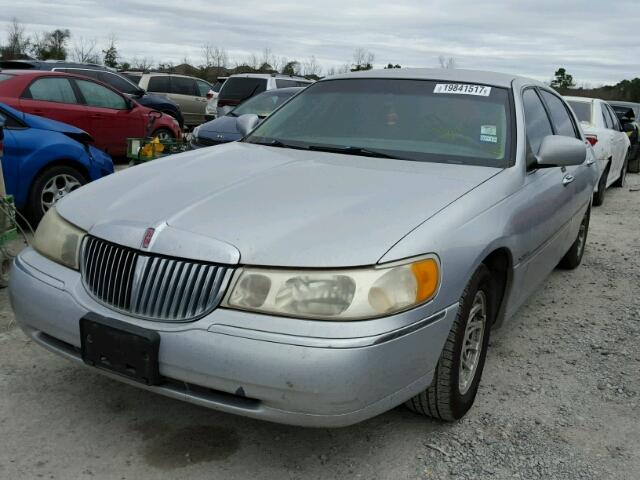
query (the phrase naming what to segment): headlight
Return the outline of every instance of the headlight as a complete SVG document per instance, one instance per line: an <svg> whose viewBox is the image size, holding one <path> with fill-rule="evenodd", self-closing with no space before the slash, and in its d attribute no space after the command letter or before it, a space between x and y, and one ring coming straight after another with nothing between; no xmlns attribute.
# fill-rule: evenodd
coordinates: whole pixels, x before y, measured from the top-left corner
<svg viewBox="0 0 640 480"><path fill-rule="evenodd" d="M83 238L86 233L64 220L57 212L55 208L51 208L47 212L36 229L33 242L33 248L44 256L56 262L76 270L79 269L79 252L81 243Z"/></svg>
<svg viewBox="0 0 640 480"><path fill-rule="evenodd" d="M294 270L245 267L236 272L235 282L227 295L223 305L229 308L295 317L338 321L366 319L389 315L412 308L429 300L436 294L440 279L439 265L436 258L430 257L405 263L367 268L324 270Z"/></svg>

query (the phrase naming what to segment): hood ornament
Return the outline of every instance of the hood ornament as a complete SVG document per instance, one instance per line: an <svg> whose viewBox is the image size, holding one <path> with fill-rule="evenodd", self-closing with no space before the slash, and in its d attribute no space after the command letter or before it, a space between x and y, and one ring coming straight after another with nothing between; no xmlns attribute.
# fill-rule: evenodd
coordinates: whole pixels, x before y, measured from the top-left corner
<svg viewBox="0 0 640 480"><path fill-rule="evenodd" d="M142 241L141 248L146 249L148 248L155 233L155 229L153 228L148 228L145 232L144 236Z"/></svg>

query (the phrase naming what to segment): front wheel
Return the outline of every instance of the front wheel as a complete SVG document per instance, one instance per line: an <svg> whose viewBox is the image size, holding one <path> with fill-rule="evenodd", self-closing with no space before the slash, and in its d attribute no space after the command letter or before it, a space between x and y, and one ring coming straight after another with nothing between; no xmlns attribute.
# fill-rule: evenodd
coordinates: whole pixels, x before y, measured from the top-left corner
<svg viewBox="0 0 640 480"><path fill-rule="evenodd" d="M30 221L35 229L43 215L62 198L88 182L85 176L76 169L72 167L64 165L58 165L46 169L39 173L33 182L29 194L29 199L27 207L27 213Z"/></svg>
<svg viewBox="0 0 640 480"><path fill-rule="evenodd" d="M587 239L590 217L590 209L588 209L583 218L580 227L577 238L567 252L558 265L559 268L568 270L577 268L580 264L583 256Z"/></svg>
<svg viewBox="0 0 640 480"><path fill-rule="evenodd" d="M467 285L460 299L458 313L440 356L431 385L424 391L406 402L406 406L417 413L448 421L452 421L462 418L473 404L482 374L488 347L490 331L495 315L495 290L491 275L487 267L482 264L476 271Z"/></svg>

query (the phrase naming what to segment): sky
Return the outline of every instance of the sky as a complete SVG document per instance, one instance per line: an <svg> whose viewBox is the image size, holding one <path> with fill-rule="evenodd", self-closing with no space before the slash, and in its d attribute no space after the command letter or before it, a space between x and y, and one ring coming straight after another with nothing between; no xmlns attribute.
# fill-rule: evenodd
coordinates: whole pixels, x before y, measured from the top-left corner
<svg viewBox="0 0 640 480"><path fill-rule="evenodd" d="M275 0L184 0L172 1L144 0L20 0L0 0L0 38L5 42L8 23L15 17L25 26L28 35L58 28L69 28L74 42L94 40L102 47L112 33L116 36L119 53L124 60L147 57L157 62L180 64L186 57L194 66L203 62L202 45L209 44L226 49L232 63L241 63L269 48L275 56L304 61L313 55L324 71L351 62L355 48L365 48L375 55L374 65L379 68L389 63L410 67L437 67L439 56L454 57L457 68L491 70L524 75L548 82L558 67L565 67L578 84L594 87L640 76L640 2L636 0L479 0L473 1L447 0L298 0L294 3Z"/></svg>

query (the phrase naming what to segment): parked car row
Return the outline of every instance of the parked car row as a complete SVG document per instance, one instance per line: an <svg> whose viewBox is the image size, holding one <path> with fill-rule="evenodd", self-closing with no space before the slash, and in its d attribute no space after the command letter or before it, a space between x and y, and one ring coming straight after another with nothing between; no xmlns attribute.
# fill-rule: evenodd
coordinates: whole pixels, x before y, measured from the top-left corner
<svg viewBox="0 0 640 480"><path fill-rule="evenodd" d="M89 133L94 140L96 147L115 157L122 157L126 154L127 138L146 136L147 127L155 116L149 115L154 111L139 104L134 100L99 81L83 76L50 71L24 70L1 70L0 75L0 102L24 112L45 117L72 125ZM151 135L166 138L180 139L182 135L178 122L172 117L163 114L154 122Z"/></svg>
<svg viewBox="0 0 640 480"><path fill-rule="evenodd" d="M236 127L242 140L175 155L175 161L150 162L85 186L64 198L44 215L31 247L20 253L13 266L10 294L17 322L35 343L124 382L222 411L289 424L326 427L354 424L404 403L415 412L448 421L459 419L472 407L480 383L492 328L508 321L556 267L572 269L580 265L587 242L593 193L601 176L597 154L582 126L594 125L599 144L616 124L607 106L592 101L578 118L565 99L545 84L515 75L460 70L391 69L343 74L308 85L270 113L260 102L278 102L278 95L270 92L238 106ZM218 98L218 107L235 106L272 82L249 76L225 82ZM611 158L608 166L614 180L624 175Z"/></svg>
<svg viewBox="0 0 640 480"><path fill-rule="evenodd" d="M599 179L595 186L594 205L599 206L604 202L606 189L611 186L622 187L625 179L629 157L631 153L631 143L625 129L632 129L629 123L622 125L612 107L606 102L597 98L570 97L565 97L571 107L577 115L587 139L595 152L599 167Z"/></svg>

